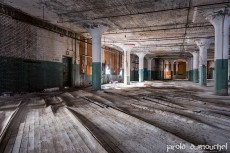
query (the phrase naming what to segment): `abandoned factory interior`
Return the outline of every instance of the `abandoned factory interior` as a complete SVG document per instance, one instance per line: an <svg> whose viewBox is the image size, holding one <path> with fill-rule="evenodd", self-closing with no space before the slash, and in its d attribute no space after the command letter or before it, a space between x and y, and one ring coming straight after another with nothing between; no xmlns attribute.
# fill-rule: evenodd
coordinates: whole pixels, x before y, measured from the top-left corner
<svg viewBox="0 0 230 153"><path fill-rule="evenodd" d="M229 52L230 0L0 0L0 153L230 153L230 56Z"/></svg>

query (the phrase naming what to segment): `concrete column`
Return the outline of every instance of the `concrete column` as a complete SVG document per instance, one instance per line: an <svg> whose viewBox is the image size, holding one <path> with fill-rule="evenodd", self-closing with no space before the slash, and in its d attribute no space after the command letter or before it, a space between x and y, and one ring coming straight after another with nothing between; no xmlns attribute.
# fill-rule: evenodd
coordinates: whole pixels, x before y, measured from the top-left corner
<svg viewBox="0 0 230 153"><path fill-rule="evenodd" d="M101 88L101 39L103 32L107 30L108 28L106 26L102 25L98 25L92 24L94 25L89 25L87 28L92 37L92 86L94 90L100 90Z"/></svg>
<svg viewBox="0 0 230 153"><path fill-rule="evenodd" d="M177 60L169 60L169 61L171 65L171 69L170 67L171 71L171 80L173 80L174 72L173 73L174 69L174 62Z"/></svg>
<svg viewBox="0 0 230 153"><path fill-rule="evenodd" d="M200 50L199 52L200 54L199 59L200 67L199 80L199 84L202 86L206 86L207 84L207 51L212 41L212 39L207 39L203 38L203 39L196 40L196 43Z"/></svg>
<svg viewBox="0 0 230 153"><path fill-rule="evenodd" d="M150 57L146 60L148 60L148 80L151 81L152 79L152 59L154 59Z"/></svg>
<svg viewBox="0 0 230 153"><path fill-rule="evenodd" d="M145 53L138 53L137 55L139 58L139 82L143 82L144 80L144 56L147 54Z"/></svg>
<svg viewBox="0 0 230 153"><path fill-rule="evenodd" d="M194 83L198 83L199 82L198 75L199 71L198 73L198 64L199 66L198 59L198 51L194 51L196 52L192 52L193 56L193 81Z"/></svg>
<svg viewBox="0 0 230 153"><path fill-rule="evenodd" d="M214 58L215 62L214 81L214 90L216 95L228 96L228 66L229 46L229 35L230 15L230 9L228 8L224 8L217 11L210 13L207 18L211 23L214 27L215 31L215 53Z"/></svg>

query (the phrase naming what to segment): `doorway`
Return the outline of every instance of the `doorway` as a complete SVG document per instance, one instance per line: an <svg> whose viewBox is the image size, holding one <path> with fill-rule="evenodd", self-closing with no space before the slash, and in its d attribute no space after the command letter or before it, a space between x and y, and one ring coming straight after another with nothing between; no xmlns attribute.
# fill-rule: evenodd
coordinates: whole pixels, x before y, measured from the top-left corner
<svg viewBox="0 0 230 153"><path fill-rule="evenodd" d="M72 58L68 57L63 57L63 87L69 86L70 88L71 84L71 72Z"/></svg>

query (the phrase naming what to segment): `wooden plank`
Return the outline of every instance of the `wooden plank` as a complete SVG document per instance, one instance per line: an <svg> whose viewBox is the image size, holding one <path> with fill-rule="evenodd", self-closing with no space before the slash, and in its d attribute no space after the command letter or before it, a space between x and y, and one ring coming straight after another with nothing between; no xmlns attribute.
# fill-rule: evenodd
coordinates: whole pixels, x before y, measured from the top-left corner
<svg viewBox="0 0 230 153"><path fill-rule="evenodd" d="M23 132L25 123L21 123L19 128L17 137L14 145L12 153L19 153L22 140Z"/></svg>
<svg viewBox="0 0 230 153"><path fill-rule="evenodd" d="M44 116L45 129L48 145L48 152L51 153L55 153L55 151L53 141L53 135L51 134L51 130L50 128L54 125L50 125L49 127L48 119L49 121L50 119L53 114L52 112L49 112L45 115L47 116Z"/></svg>
<svg viewBox="0 0 230 153"><path fill-rule="evenodd" d="M77 131L73 126L74 123L69 121L72 121L66 118L68 118L67 114L62 111L61 112L60 111L61 115L65 117L65 119L63 119L63 123L62 124L67 126L64 126L64 127L72 142L74 147L76 148L74 149L78 152L83 152L88 153L92 152L90 150L85 143L78 133Z"/></svg>
<svg viewBox="0 0 230 153"><path fill-rule="evenodd" d="M64 119L59 113L58 111L56 114L58 117L57 119L60 121L58 121L60 129L62 129L62 133L60 134L62 134L62 138L63 138L67 146L67 150L62 151L67 153L68 152L76 152L74 147L68 135L66 130L64 128L62 124L63 119Z"/></svg>
<svg viewBox="0 0 230 153"><path fill-rule="evenodd" d="M41 153L41 149L40 134L40 123L39 116L39 112L37 109L34 113L34 121L35 119L34 127L35 131L34 129L34 153Z"/></svg>
<svg viewBox="0 0 230 153"><path fill-rule="evenodd" d="M41 142L41 152L44 153L48 153L48 145L46 136L45 129L44 117L46 114L46 113L43 108L41 111L40 109L40 115L39 113L40 117L40 134L41 138L40 136Z"/></svg>
<svg viewBox="0 0 230 153"><path fill-rule="evenodd" d="M27 153L28 138L29 128L29 119L28 121L29 115L28 114L30 113L27 113L27 115L25 119L24 129L23 132L21 144L20 151L20 153Z"/></svg>
<svg viewBox="0 0 230 153"><path fill-rule="evenodd" d="M55 116L53 115L51 115L48 120L48 124L50 129L50 132L52 136L54 149L55 149L55 153L62 153L62 149L60 141L60 139L63 139L60 137L59 130L55 127L57 127L55 124Z"/></svg>
<svg viewBox="0 0 230 153"><path fill-rule="evenodd" d="M30 114L29 123L30 121L29 128L29 132L28 147L28 153L34 153L34 112L33 110Z"/></svg>
<svg viewBox="0 0 230 153"><path fill-rule="evenodd" d="M56 145L60 144L59 145L61 148L62 152L66 151L67 149L67 145L62 136L63 130L64 129L61 129L59 125L59 121L57 115L53 116L52 117L53 121L53 125L55 128L57 139L54 140L56 140L55 143Z"/></svg>

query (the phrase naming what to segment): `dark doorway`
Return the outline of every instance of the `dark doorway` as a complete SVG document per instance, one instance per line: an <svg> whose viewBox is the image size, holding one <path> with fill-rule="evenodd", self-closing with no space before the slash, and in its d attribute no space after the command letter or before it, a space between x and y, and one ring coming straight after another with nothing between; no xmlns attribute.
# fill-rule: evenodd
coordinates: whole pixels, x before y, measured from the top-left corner
<svg viewBox="0 0 230 153"><path fill-rule="evenodd" d="M64 87L69 86L71 86L71 72L72 58L68 57L63 57L63 85Z"/></svg>

